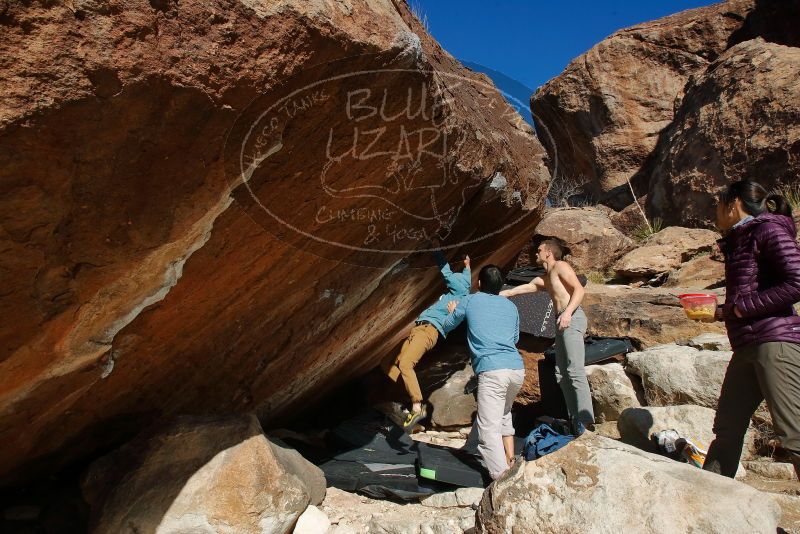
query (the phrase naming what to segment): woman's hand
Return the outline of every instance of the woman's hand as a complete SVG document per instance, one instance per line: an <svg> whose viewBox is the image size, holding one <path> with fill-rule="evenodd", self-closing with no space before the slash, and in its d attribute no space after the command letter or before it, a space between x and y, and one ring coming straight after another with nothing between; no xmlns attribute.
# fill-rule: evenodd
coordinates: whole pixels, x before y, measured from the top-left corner
<svg viewBox="0 0 800 534"><path fill-rule="evenodd" d="M458 301L454 300L448 302L447 308L449 313L452 314L455 310L458 304Z"/></svg>
<svg viewBox="0 0 800 534"><path fill-rule="evenodd" d="M722 305L717 305L714 316L713 321L724 321L725 317L724 316L724 309ZM738 318L743 318L743 315L740 309L734 305L733 310L734 315Z"/></svg>

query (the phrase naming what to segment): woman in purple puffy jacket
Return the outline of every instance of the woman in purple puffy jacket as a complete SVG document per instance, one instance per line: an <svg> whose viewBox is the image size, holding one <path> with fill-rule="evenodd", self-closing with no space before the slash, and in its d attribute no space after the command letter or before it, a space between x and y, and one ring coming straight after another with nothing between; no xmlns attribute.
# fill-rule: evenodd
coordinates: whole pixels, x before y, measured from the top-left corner
<svg viewBox="0 0 800 534"><path fill-rule="evenodd" d="M734 353L727 370L721 390L714 426L715 439L709 449L704 468L732 478L736 473L749 420L764 398L772 417L775 432L791 460L800 479L800 318L792 306L800 300L800 251L796 243L796 230L790 207L782 196L770 194L757 182L742 180L732 184L721 193L717 209L717 225L724 235L719 244L725 258L726 286L726 303L717 309L717 319L724 320Z"/></svg>

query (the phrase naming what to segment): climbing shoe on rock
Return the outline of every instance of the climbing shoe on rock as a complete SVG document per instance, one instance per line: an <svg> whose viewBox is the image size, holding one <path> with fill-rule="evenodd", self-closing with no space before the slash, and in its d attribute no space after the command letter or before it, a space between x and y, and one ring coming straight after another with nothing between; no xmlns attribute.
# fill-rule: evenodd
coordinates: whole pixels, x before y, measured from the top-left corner
<svg viewBox="0 0 800 534"><path fill-rule="evenodd" d="M409 412L406 419L403 424L403 429L408 433L423 419L427 416L427 411L425 406L423 405L419 411L413 411L413 410Z"/></svg>

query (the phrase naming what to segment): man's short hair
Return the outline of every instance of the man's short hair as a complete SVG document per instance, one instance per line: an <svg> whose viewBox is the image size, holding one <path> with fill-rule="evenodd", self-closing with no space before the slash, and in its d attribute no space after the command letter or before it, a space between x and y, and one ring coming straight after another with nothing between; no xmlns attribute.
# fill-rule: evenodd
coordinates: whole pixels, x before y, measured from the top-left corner
<svg viewBox="0 0 800 534"><path fill-rule="evenodd" d="M498 295L504 284L504 278L499 268L495 265L486 265L481 270L479 274L480 290L482 292Z"/></svg>
<svg viewBox="0 0 800 534"><path fill-rule="evenodd" d="M552 239L548 239L541 242L540 245L546 246L551 252L556 260L562 260L564 255L564 249L560 243Z"/></svg>

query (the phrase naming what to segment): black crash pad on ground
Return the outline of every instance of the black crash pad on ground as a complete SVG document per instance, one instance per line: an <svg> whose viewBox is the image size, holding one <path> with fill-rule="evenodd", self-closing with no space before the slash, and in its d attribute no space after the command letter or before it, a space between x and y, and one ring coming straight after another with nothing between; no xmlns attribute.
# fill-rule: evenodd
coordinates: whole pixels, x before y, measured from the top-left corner
<svg viewBox="0 0 800 534"><path fill-rule="evenodd" d="M456 449L435 446L422 443L418 443L418 470L420 477L427 479L463 487L485 487L491 482L485 470L474 456L463 453Z"/></svg>
<svg viewBox="0 0 800 534"><path fill-rule="evenodd" d="M335 487L346 491L364 494L372 498L381 499L415 500L420 497L447 490L436 483L429 483L419 479L414 465L368 464L351 461L332 460L319 465L325 476L328 487Z"/></svg>
<svg viewBox="0 0 800 534"><path fill-rule="evenodd" d="M607 360L618 355L623 355L633 351L635 349L629 339L625 338L603 337L589 336L584 339L585 351L585 365L590 365ZM555 348L551 347L544 352L544 357L551 363L555 364Z"/></svg>
<svg viewBox="0 0 800 534"><path fill-rule="evenodd" d="M332 459L342 461L354 461L363 463L413 465L417 457L416 444L404 431L379 412L370 410L342 423L331 430L331 439L335 452Z"/></svg>
<svg viewBox="0 0 800 534"><path fill-rule="evenodd" d="M378 499L411 500L434 493L454 490L453 486L485 486L488 478L476 457L468 452L445 447L437 447L414 441L400 428L379 412L368 410L332 428L327 439L333 449L332 457L318 464L325 475L328 486L359 493Z"/></svg>

